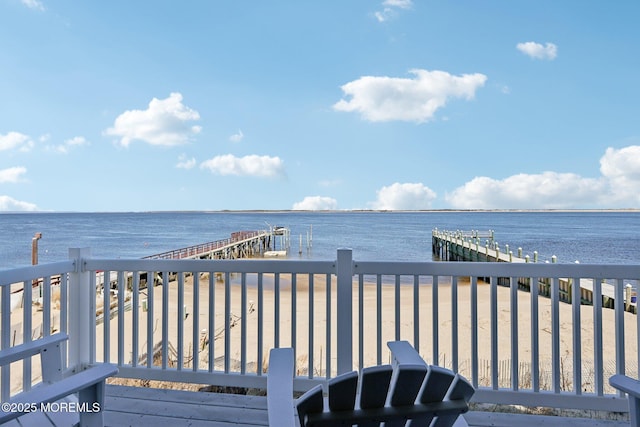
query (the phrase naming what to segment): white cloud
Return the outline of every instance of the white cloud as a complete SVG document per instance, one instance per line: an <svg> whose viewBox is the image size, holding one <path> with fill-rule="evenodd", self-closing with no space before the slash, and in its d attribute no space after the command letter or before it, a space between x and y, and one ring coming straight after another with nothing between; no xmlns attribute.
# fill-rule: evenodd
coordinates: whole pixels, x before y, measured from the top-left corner
<svg viewBox="0 0 640 427"><path fill-rule="evenodd" d="M386 0L382 2L383 10L381 11L376 11L374 14L375 18L381 23L387 21L392 18L397 14L396 9L410 9L413 5L412 0Z"/></svg>
<svg viewBox="0 0 640 427"><path fill-rule="evenodd" d="M404 9L408 9L412 7L414 5L413 4L412 0L387 0L383 1L383 6L396 7Z"/></svg>
<svg viewBox="0 0 640 427"><path fill-rule="evenodd" d="M186 155L183 154L179 156L178 163L176 164L176 168L187 169L191 169L196 166L196 159L192 157L192 158L188 159Z"/></svg>
<svg viewBox="0 0 640 427"><path fill-rule="evenodd" d="M477 177L457 188L451 193L446 195L446 199L453 208L468 209L527 209L531 208L550 209L572 208L577 206L590 207L596 206L601 202L601 198L606 188L606 183L601 179L585 178L573 173L560 173L547 171L540 174L519 174L508 177L502 180L498 180L487 177Z"/></svg>
<svg viewBox="0 0 640 427"><path fill-rule="evenodd" d="M242 130L239 130L238 133L234 134L229 137L229 140L236 143L242 141L242 140L244 137Z"/></svg>
<svg viewBox="0 0 640 427"><path fill-rule="evenodd" d="M545 172L538 174L518 174L499 180L484 176L474 178L445 196L451 207L463 209L555 209L600 207L604 208L625 207L640 207L640 146L628 146L620 149L608 148L600 160L601 177L588 178L572 173Z"/></svg>
<svg viewBox="0 0 640 427"><path fill-rule="evenodd" d="M5 135L0 134L0 151L8 150L18 148L22 151L29 151L34 145L34 143L29 136L23 134L18 132L10 132Z"/></svg>
<svg viewBox="0 0 640 427"><path fill-rule="evenodd" d="M541 59L552 60L557 57L557 46L552 43L547 43L544 45L534 42L527 42L523 43L518 43L516 46L518 50L530 57L534 59Z"/></svg>
<svg viewBox="0 0 640 427"><path fill-rule="evenodd" d="M431 71L420 69L414 69L409 71L415 78L400 78L365 76L345 84L341 88L349 100L343 99L333 105L334 110L348 112L359 112L364 119L375 122L397 120L421 123L432 119L436 111L446 105L447 101L453 98L473 99L478 88L483 86L488 77L482 74L464 74L460 76L455 76L443 71Z"/></svg>
<svg viewBox="0 0 640 427"><path fill-rule="evenodd" d="M61 153L67 153L72 147L76 147L90 144L84 137L80 136L75 137L67 140L65 140L63 144L49 147L51 149L57 151Z"/></svg>
<svg viewBox="0 0 640 427"><path fill-rule="evenodd" d="M21 201L16 200L8 196L0 196L0 211L33 211L37 210L37 206L32 203Z"/></svg>
<svg viewBox="0 0 640 427"><path fill-rule="evenodd" d="M436 193L428 187L420 183L395 183L391 185L383 187L377 191L377 200L371 204L374 209L383 210L419 210L430 209L432 201L436 198Z"/></svg>
<svg viewBox="0 0 640 427"><path fill-rule="evenodd" d="M171 93L168 98L161 100L153 97L146 110L132 110L126 111L117 117L113 127L107 129L104 134L120 137L119 143L126 147L134 140L139 140L153 145L172 146L184 144L190 141L191 137L201 131L201 126L192 126L189 122L201 119L199 113L182 104L183 96L179 93Z"/></svg>
<svg viewBox="0 0 640 427"><path fill-rule="evenodd" d="M43 12L45 11L45 8L42 2L38 0L21 0L21 3L31 9L36 10Z"/></svg>
<svg viewBox="0 0 640 427"><path fill-rule="evenodd" d="M333 198L324 196L307 196L301 201L294 204L292 210L333 210L337 209L337 200Z"/></svg>
<svg viewBox="0 0 640 427"><path fill-rule="evenodd" d="M28 170L24 167L11 167L11 168L0 170L0 183L15 183L20 181L21 176L25 174Z"/></svg>
<svg viewBox="0 0 640 427"><path fill-rule="evenodd" d="M204 169L208 169L213 173L220 175L254 176L261 177L269 177L284 176L284 162L278 157L251 155L239 157L229 154L214 157L201 163L200 167Z"/></svg>
<svg viewBox="0 0 640 427"><path fill-rule="evenodd" d="M600 160L600 170L602 174L608 181L610 188L612 202L640 206L640 145L624 147L620 149L608 148L603 156Z"/></svg>

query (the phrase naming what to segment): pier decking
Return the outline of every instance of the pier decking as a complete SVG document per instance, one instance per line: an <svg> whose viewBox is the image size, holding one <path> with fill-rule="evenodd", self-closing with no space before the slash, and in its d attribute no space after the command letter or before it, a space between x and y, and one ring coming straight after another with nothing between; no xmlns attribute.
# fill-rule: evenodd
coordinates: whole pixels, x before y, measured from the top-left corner
<svg viewBox="0 0 640 427"><path fill-rule="evenodd" d="M287 250L289 245L289 229L282 227L274 227L269 230L253 231L240 231L232 233L230 238L215 241L191 246L145 257L142 259L228 259L247 258L262 255L271 251L276 251L277 236L281 236L281 250Z"/></svg>

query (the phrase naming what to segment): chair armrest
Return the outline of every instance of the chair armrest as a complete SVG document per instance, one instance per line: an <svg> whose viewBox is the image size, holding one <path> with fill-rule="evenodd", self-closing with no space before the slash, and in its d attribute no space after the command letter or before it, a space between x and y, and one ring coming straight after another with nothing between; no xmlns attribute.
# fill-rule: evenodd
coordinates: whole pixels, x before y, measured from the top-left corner
<svg viewBox="0 0 640 427"><path fill-rule="evenodd" d="M391 351L392 357L392 363L394 367L400 364L410 364L412 365L421 364L428 365L415 349L408 341L391 341L387 343L387 345Z"/></svg>
<svg viewBox="0 0 640 427"><path fill-rule="evenodd" d="M624 375L618 374L610 377L609 382L611 386L623 392L627 393L628 397L629 409L630 425L633 426L640 427L640 381L634 379Z"/></svg>
<svg viewBox="0 0 640 427"><path fill-rule="evenodd" d="M617 374L610 377L609 382L611 386L632 396L636 398L640 398L640 381L631 378L621 374Z"/></svg>
<svg viewBox="0 0 640 427"><path fill-rule="evenodd" d="M269 426L274 427L294 427L295 423L293 391L294 355L292 348L275 348L270 351L268 374L267 375L267 397Z"/></svg>

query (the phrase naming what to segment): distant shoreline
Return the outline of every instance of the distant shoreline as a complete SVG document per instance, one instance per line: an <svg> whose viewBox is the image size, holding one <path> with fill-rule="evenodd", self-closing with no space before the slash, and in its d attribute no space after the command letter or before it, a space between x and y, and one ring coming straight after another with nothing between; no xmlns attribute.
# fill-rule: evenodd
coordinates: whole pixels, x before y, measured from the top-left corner
<svg viewBox="0 0 640 427"><path fill-rule="evenodd" d="M284 213L288 214L305 213L331 214L350 213L463 213L640 213L640 208L613 208L611 209L439 209L417 210L380 210L366 209L332 210L252 210L169 210L147 211L0 211L0 215L5 214L30 214L34 215L43 214L125 214L138 213L142 214L179 213L199 213L220 214L253 213L257 214L266 213L273 214Z"/></svg>

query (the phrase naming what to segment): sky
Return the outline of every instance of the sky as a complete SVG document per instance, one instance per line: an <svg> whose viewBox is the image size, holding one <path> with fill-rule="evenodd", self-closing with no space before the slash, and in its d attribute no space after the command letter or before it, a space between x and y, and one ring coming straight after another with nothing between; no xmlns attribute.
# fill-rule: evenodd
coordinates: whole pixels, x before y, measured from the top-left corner
<svg viewBox="0 0 640 427"><path fill-rule="evenodd" d="M640 208L640 1L473 0L443 1L394 0L258 1L0 0L0 211L76 211L287 210L564 209Z"/></svg>

